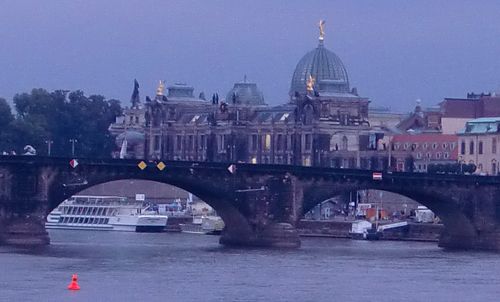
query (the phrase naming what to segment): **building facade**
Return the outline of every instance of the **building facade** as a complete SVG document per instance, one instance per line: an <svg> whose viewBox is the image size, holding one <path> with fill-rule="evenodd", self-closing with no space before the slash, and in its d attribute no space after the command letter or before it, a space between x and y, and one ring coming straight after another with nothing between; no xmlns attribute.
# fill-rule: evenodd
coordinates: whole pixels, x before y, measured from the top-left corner
<svg viewBox="0 0 500 302"><path fill-rule="evenodd" d="M194 88L184 84L170 85L164 94L164 83L160 82L155 98L146 97L144 103L139 100L137 86L132 96L132 107L110 127L110 131L116 138L118 148L114 156L154 159L202 161L264 163L351 168L383 169L388 166L387 147L381 143L385 132L379 127L372 127L370 123L368 98L359 96L356 89L350 87L347 71L339 57L324 46L324 37L320 36L317 47L302 57L299 61L292 76L289 101L280 106L268 106L256 84L245 80L235 84L224 100L214 93L209 101L202 96L194 97Z"/></svg>
<svg viewBox="0 0 500 302"><path fill-rule="evenodd" d="M460 163L476 165L476 173L490 175L498 175L499 169L499 164L500 156L499 152L500 130L500 117L494 118L482 118L476 119L466 122L465 128L458 133L459 143L459 150L458 159Z"/></svg>
<svg viewBox="0 0 500 302"><path fill-rule="evenodd" d="M458 137L455 135L448 135L436 133L421 133L419 134L404 134L394 135L392 141L391 156L393 160L392 165L396 171L419 172L426 172L430 164L452 164L457 162L458 154Z"/></svg>

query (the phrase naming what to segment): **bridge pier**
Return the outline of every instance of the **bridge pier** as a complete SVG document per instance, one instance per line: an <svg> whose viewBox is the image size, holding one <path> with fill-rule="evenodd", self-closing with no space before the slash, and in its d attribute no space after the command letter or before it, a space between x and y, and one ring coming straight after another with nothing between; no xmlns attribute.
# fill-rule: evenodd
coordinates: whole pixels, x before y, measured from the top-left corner
<svg viewBox="0 0 500 302"><path fill-rule="evenodd" d="M6 245L29 246L35 246L46 245L50 243L49 235L45 229L44 219L35 216L25 215L27 216L11 217L2 221L0 224L0 243Z"/></svg>
<svg viewBox="0 0 500 302"><path fill-rule="evenodd" d="M231 232L230 229L222 233L220 240L220 244L229 246L264 247L287 248L298 248L301 244L297 230L290 223L273 223L254 231L250 234L243 234L235 232Z"/></svg>
<svg viewBox="0 0 500 302"><path fill-rule="evenodd" d="M500 251L500 230L478 231L474 234L460 234L455 232L451 232L445 228L442 233L439 242L440 247L452 250L472 250L495 251Z"/></svg>

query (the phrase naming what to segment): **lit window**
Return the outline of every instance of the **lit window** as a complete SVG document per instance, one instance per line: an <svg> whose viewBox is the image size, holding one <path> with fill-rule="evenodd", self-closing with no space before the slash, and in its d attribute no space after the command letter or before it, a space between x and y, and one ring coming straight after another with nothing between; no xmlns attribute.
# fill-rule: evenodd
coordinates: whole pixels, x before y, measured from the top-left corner
<svg viewBox="0 0 500 302"><path fill-rule="evenodd" d="M265 137L265 146L264 144L265 150L270 150L271 148L271 136L270 134L266 134Z"/></svg>

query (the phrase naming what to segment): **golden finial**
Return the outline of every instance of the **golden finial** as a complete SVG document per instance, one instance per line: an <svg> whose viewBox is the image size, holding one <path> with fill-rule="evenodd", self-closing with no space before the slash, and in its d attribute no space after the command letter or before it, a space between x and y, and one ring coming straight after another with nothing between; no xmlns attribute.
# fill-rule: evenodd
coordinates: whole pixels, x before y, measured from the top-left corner
<svg viewBox="0 0 500 302"><path fill-rule="evenodd" d="M322 41L324 40L324 28L325 22L324 20L320 20L318 26L319 24L319 30L320 34L319 36L319 40Z"/></svg>
<svg viewBox="0 0 500 302"><path fill-rule="evenodd" d="M159 83L156 93L156 95L162 96L164 92L164 81L160 80Z"/></svg>
<svg viewBox="0 0 500 302"><path fill-rule="evenodd" d="M313 87L315 82L314 76L313 78L310 74L309 77L307 80L306 84L306 88L308 92L312 92L314 89Z"/></svg>

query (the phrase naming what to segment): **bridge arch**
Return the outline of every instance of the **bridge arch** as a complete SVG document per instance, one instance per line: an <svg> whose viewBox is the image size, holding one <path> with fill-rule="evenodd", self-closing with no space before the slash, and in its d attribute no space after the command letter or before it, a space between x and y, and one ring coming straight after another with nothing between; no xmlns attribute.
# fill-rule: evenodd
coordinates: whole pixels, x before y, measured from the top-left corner
<svg viewBox="0 0 500 302"><path fill-rule="evenodd" d="M450 235L468 238L476 236L476 230L471 216L466 214L473 212L473 209L465 209L456 197L445 193L446 191L430 188L426 190L414 190L411 185L405 186L401 186L381 185L375 182L353 182L349 181L333 185L320 181L311 183L304 187L302 216L322 202L330 198L346 194L353 191L368 190L375 190L394 193L410 199L426 207L432 211L439 217L443 225L443 232L440 240ZM471 200L474 197L470 196Z"/></svg>
<svg viewBox="0 0 500 302"><path fill-rule="evenodd" d="M151 174L128 176L120 174L109 173L99 174L94 175L88 174L84 177L77 175L72 179L68 178L53 181L49 189L48 199L49 203L45 213L46 215L54 209L66 199L82 191L101 184L105 184L113 181L137 179L173 186L181 189L193 194L205 202L214 209L224 222L225 226L224 233L229 233L232 238L242 238L242 240L252 235L253 231L246 216L244 215L247 208L238 203L237 207L233 201L232 196L223 190L218 190L213 187L214 185L188 177L184 178L180 177L171 178L159 177L155 174Z"/></svg>

